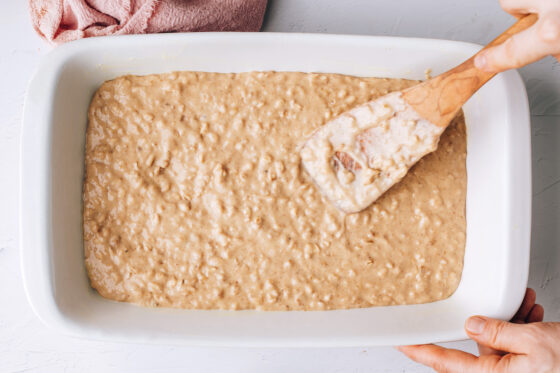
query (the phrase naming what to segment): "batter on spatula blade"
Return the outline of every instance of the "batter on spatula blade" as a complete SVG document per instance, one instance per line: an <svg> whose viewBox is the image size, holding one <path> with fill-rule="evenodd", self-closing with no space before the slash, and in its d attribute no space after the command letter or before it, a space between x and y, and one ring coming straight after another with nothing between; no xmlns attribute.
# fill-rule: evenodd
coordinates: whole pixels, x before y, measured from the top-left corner
<svg viewBox="0 0 560 373"><path fill-rule="evenodd" d="M349 111L329 122L314 133L307 141L301 151L302 164L321 191L336 207L347 213L358 212L367 207L392 186L405 176L409 168L425 155L435 150L444 127L438 126L419 116L401 97L402 92L394 92Z"/></svg>

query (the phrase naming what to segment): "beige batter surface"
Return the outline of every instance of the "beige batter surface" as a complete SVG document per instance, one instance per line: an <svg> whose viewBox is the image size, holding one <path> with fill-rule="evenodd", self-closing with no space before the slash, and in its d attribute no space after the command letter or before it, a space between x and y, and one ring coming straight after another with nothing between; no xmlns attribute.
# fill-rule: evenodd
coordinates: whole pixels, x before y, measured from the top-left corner
<svg viewBox="0 0 560 373"><path fill-rule="evenodd" d="M92 286L104 297L143 305L205 309L320 310L429 302L449 297L458 285L462 270L465 243L466 137L464 120L460 115L442 135L438 149L419 161L403 179L368 208L356 214L344 214L326 200L302 168L299 151L306 138L321 125L345 111L394 90L412 86L412 81L353 77L330 74L260 72L229 74L185 72L141 77L126 76L102 84L90 105L86 152L86 176L84 184L84 234L86 265Z"/></svg>

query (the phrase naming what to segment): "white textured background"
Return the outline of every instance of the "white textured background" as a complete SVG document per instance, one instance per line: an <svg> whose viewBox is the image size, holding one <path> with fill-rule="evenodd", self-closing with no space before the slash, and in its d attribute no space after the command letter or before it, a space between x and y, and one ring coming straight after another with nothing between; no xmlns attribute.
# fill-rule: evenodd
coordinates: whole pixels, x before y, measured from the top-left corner
<svg viewBox="0 0 560 373"><path fill-rule="evenodd" d="M19 266L18 227L18 153L22 108L26 85L40 58L50 49L34 33L29 23L25 0L5 1L0 12L0 317L0 372L173 372L177 371L280 372L425 372L429 370L409 361L391 348L315 349L263 349L195 348L97 342L62 336L43 326L30 309L24 294ZM270 0L263 31L314 32L426 37L486 43L512 23L513 19L501 11L497 0L345 0ZM545 320L560 320L560 66L550 58L520 70L529 91L532 117L533 171L533 234L529 285L537 290L538 300L545 308ZM473 352L475 348L471 341L445 344Z"/></svg>

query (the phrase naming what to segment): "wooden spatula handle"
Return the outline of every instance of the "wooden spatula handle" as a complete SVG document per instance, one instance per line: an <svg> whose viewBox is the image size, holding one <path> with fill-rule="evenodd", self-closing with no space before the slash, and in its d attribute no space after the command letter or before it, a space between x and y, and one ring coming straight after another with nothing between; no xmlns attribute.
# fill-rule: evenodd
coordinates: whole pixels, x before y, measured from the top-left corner
<svg viewBox="0 0 560 373"><path fill-rule="evenodd" d="M474 59L480 51L460 65L434 78L403 91L403 98L424 118L439 126L447 126L466 101L483 85L496 74L478 70L474 65ZM527 29L536 22L539 17L535 14L530 14L519 19L516 23L481 50L501 44L513 35Z"/></svg>

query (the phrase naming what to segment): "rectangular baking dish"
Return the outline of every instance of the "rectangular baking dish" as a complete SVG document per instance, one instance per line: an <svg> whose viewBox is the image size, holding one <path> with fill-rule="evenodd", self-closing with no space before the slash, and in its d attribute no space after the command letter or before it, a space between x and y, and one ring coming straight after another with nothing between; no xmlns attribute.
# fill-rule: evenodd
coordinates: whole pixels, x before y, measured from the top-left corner
<svg viewBox="0 0 560 373"><path fill-rule="evenodd" d="M103 81L125 74L145 74L184 70L235 72L258 70L329 72L365 76L423 79L427 68L438 74L457 64L478 50L479 46L461 42L406 38L306 34L241 33L198 33L100 37L72 42L57 48L42 61L30 84L26 98L21 146L21 190L20 199L22 268L27 296L36 314L49 326L69 335L125 341L247 346L362 346L412 344L465 339L464 321L469 315L480 314L506 319L512 316L522 300L528 275L531 210L530 127L526 91L518 73L513 70L499 75L482 88L464 107L468 132L467 241L463 275L457 291L448 299L427 304L330 311L299 312L214 311L143 308L104 299L90 288L83 260L82 227L82 187L85 133L88 107L93 93Z"/></svg>

